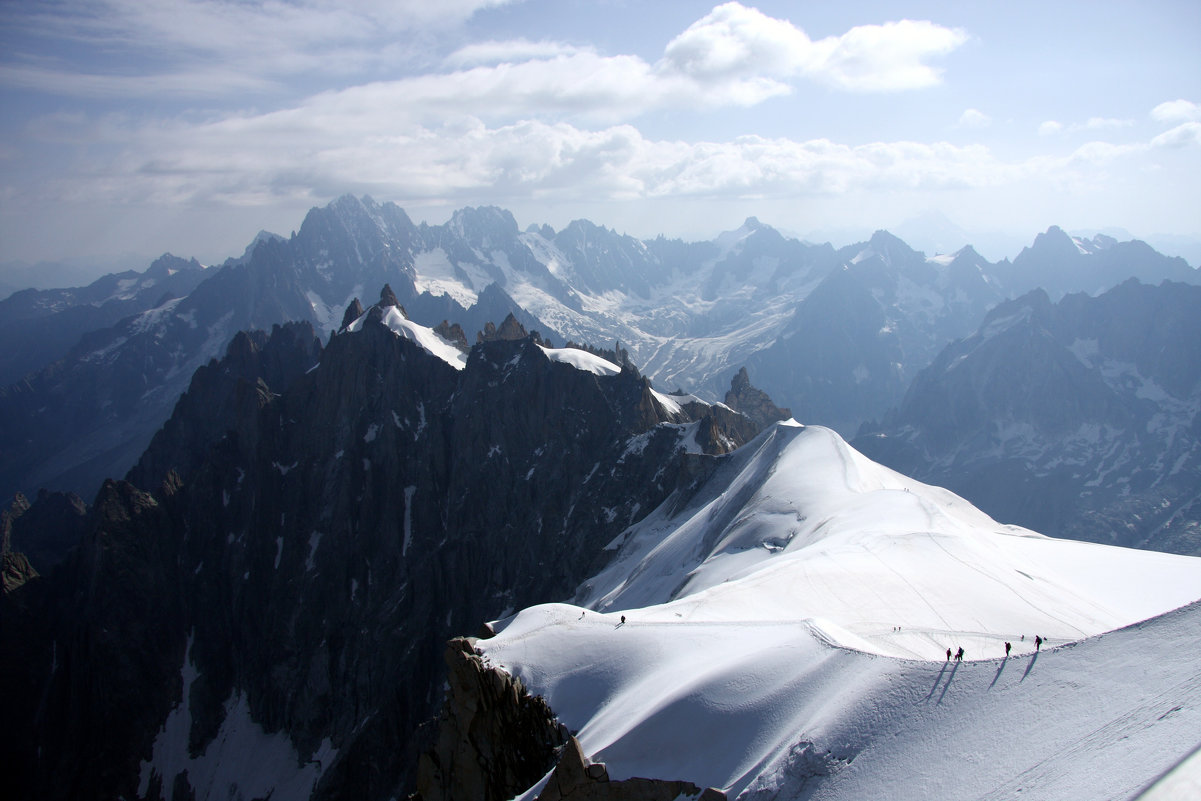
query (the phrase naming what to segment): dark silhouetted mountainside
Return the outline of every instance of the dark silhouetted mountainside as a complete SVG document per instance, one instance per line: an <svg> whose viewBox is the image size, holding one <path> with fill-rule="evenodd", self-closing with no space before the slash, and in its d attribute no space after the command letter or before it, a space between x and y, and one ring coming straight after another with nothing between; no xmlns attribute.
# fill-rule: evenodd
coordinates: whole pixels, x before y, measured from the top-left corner
<svg viewBox="0 0 1201 801"><path fill-rule="evenodd" d="M130 477L146 487L106 481L88 514L81 544L50 577L31 578L2 602L4 650L27 668L3 688L8 720L4 770L14 797L146 796L227 782L248 797L286 791L301 797L391 798L410 788L421 743L418 725L435 714L442 686L441 652L446 638L513 610L568 594L590 568L605 561L607 544L676 489L711 470L716 456L745 442L759 427L728 408L660 395L630 366L619 367L581 350L546 350L513 319L500 327L518 338L490 338L462 354L432 331L409 322L398 307L376 305L322 348L306 322L234 337L223 360L202 367ZM229 748L257 753L254 773L238 772ZM747 384L735 394L765 409L772 405ZM20 517L37 516L42 499Z"/></svg>

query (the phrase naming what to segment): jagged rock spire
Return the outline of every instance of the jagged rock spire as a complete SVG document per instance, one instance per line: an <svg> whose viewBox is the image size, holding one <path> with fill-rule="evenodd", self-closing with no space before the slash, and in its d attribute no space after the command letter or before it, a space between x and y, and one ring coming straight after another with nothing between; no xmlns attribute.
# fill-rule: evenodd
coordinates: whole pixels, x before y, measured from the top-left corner
<svg viewBox="0 0 1201 801"><path fill-rule="evenodd" d="M732 379L731 386L724 399L726 405L746 415L761 429L774 422L787 419L792 416L791 409L777 407L769 395L751 384L747 370L744 365Z"/></svg>
<svg viewBox="0 0 1201 801"><path fill-rule="evenodd" d="M381 291L380 298L378 305L382 308L386 308L390 306L400 307L399 302L389 284L386 283Z"/></svg>
<svg viewBox="0 0 1201 801"><path fill-rule="evenodd" d="M363 314L364 310L361 302L358 297L355 297L345 310L341 325L341 330L346 328Z"/></svg>

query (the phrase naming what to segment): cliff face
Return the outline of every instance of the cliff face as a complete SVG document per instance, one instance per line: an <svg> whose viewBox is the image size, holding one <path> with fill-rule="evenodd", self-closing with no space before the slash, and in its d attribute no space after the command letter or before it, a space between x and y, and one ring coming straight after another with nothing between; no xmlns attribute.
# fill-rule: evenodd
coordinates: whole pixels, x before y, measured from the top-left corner
<svg viewBox="0 0 1201 801"><path fill-rule="evenodd" d="M451 801L455 799L478 799L482 801L503 801L523 792L538 781L557 763L558 751L570 736L541 697L529 696L517 678L488 666L474 651L470 639L458 638L449 641L445 655L449 689L438 724L437 746L421 756L418 768L417 791L421 801Z"/></svg>
<svg viewBox="0 0 1201 801"><path fill-rule="evenodd" d="M690 782L641 777L611 782L605 765L588 759L576 738L559 723L543 698L529 695L518 678L488 664L474 650L471 638L454 638L446 646L449 691L438 722L437 744L420 758L415 801L503 801L522 793L548 777L537 797L541 801L671 801L694 798L698 801L724 801L726 795L712 788L703 790Z"/></svg>
<svg viewBox="0 0 1201 801"><path fill-rule="evenodd" d="M315 797L389 798L412 789L418 755L430 741L419 725L437 712L443 684L442 645L450 636L532 604L565 597L606 558L605 546L630 523L656 508L673 490L709 470L713 459L683 447L699 425L716 426L725 444L738 445L751 432L742 416L707 420L662 406L634 368L603 376L549 358L530 336L476 344L460 371L369 316L357 332L337 334L322 351L303 326L236 339L225 359L201 370L131 477L140 482L168 479L153 495L121 481L106 484L89 516L82 544L53 577L27 581L21 592L38 603L5 604L3 613L16 615L31 638L11 645L31 670L0 691L19 713L11 731L33 733L14 749L20 797L169 796L219 780L253 796L303 786ZM250 734L287 752L271 770L228 776L223 747Z"/></svg>

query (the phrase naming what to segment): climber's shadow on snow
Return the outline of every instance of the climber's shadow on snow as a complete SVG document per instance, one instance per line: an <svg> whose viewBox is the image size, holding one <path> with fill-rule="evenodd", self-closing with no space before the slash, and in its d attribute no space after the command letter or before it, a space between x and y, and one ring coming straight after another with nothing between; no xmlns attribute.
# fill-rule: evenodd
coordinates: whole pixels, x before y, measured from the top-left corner
<svg viewBox="0 0 1201 801"><path fill-rule="evenodd" d="M1039 652L1037 650L1032 656L1022 677L1023 681L1029 674L1039 656Z"/></svg>
<svg viewBox="0 0 1201 801"><path fill-rule="evenodd" d="M940 704L955 675L960 664L958 661L953 664L949 663L944 663L929 693L926 698L930 699L938 688L945 674L946 676L946 682L943 686L938 698L935 704ZM947 675L948 666L951 672Z"/></svg>
<svg viewBox="0 0 1201 801"><path fill-rule="evenodd" d="M1010 656L1005 656L998 667L996 672L989 686L989 690L995 685L1006 666Z"/></svg>
<svg viewBox="0 0 1201 801"><path fill-rule="evenodd" d="M930 699L938 688L943 677L946 673L950 662L943 664L939 673L936 678L934 684L926 697L926 701Z"/></svg>

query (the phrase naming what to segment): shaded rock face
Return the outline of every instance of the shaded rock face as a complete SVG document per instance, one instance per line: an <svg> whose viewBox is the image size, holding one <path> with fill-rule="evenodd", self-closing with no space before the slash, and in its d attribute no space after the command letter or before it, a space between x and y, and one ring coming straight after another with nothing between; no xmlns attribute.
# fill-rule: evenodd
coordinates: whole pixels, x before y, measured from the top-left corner
<svg viewBox="0 0 1201 801"><path fill-rule="evenodd" d="M135 797L138 763L171 704L178 700L179 663L182 658L182 599L178 571L180 526L172 515L176 487L167 484L154 496L120 481L104 484L89 514L83 542L50 578L37 577L0 599L0 647L4 652L2 695L7 725L0 729L0 767L6 777L6 794L14 798Z"/></svg>
<svg viewBox="0 0 1201 801"><path fill-rule="evenodd" d="M725 794L712 788L704 790L687 781L645 778L611 781L606 766L588 759L577 740L557 720L543 698L529 695L519 681L504 671L489 666L474 651L471 639L457 638L448 642L446 654L449 690L438 724L438 743L421 757L415 801L503 801L523 792L551 773L537 798L541 801L668 801L694 798L698 801L725 801Z"/></svg>
<svg viewBox="0 0 1201 801"><path fill-rule="evenodd" d="M0 512L0 550L22 553L39 572L47 573L64 560L70 549L76 545L83 533L87 514L86 504L77 496L71 493L51 493L44 490L39 492L35 504L31 505L23 495L17 494L7 510Z"/></svg>
<svg viewBox="0 0 1201 801"><path fill-rule="evenodd" d="M13 753L42 749L45 758L14 766L31 797L67 798L84 786L114 795L185 789L177 775L143 763L170 745L155 738L168 710L178 706L188 715L187 752L194 758L210 751L235 699L241 699L257 727L286 735L301 766L322 760L314 797L390 798L411 790L424 740L419 726L439 708L444 674L439 656L448 637L531 604L566 597L607 558L603 547L627 525L653 510L677 487L705 473L708 458L681 448L691 417L665 413L633 367L606 378L549 359L531 338L479 343L461 372L370 320L358 332L336 335L318 356L306 327L276 327L269 336L240 336L222 361L199 372L131 478L148 482L167 471L165 488L150 496L125 483L106 484L90 517L81 548L54 578L28 580L20 592L40 584L49 601L24 613L44 635L13 650L34 649L26 663L40 667L0 693L48 700L50 714L39 717L15 703L34 735ZM198 788L206 779L195 764L183 781ZM181 695L185 650L190 692ZM121 733L97 745L97 731ZM732 429L721 436L735 443L744 435ZM84 677L106 693L93 695Z"/></svg>
<svg viewBox="0 0 1201 801"><path fill-rule="evenodd" d="M773 397L786 399L800 422L831 426L849 439L864 420L878 420L903 398L906 386L946 343L972 332L988 310L1004 297L997 285L986 277L991 266L968 248L946 266L934 265L897 238L881 230L869 240L837 251L842 266L829 273L799 304L777 339L745 360L750 374Z"/></svg>
<svg viewBox="0 0 1201 801"><path fill-rule="evenodd" d="M291 323L275 327L270 334L264 331L240 332L232 339L221 362L214 360L197 370L187 391L180 397L173 415L155 435L147 449L126 477L137 486L152 487L162 482L170 470L189 475L204 457L211 443L221 438L232 425L236 429L239 422L253 419L257 410L270 402L272 393L282 392L309 369L317 364L321 350L320 342L310 323Z"/></svg>
<svg viewBox="0 0 1201 801"><path fill-rule="evenodd" d="M1168 283L1153 288L1131 280L1098 297L1071 294L1055 304L1041 289L992 310L976 333L947 347L914 381L903 402L878 430L864 430L853 444L867 455L905 473L954 490L1000 521L1024 525L1051 535L1190 554L1201 554L1201 510L1196 493L1201 474L1201 287Z"/></svg>
<svg viewBox="0 0 1201 801"><path fill-rule="evenodd" d="M530 696L516 677L488 667L474 651L470 640L458 638L449 641L445 657L448 673L449 691L438 722L438 738L435 747L421 756L418 769L417 798L423 801L452 801L456 799L477 799L481 801L504 801L519 794L540 780L556 763L559 749L570 737L541 697Z"/></svg>

